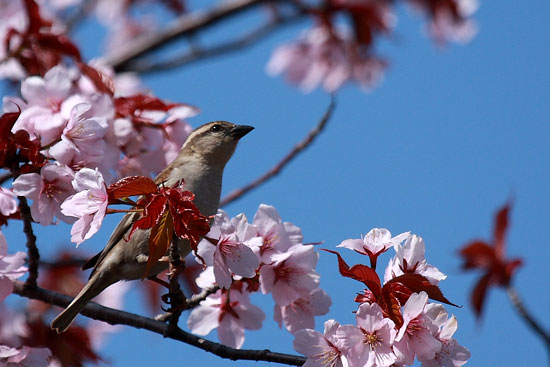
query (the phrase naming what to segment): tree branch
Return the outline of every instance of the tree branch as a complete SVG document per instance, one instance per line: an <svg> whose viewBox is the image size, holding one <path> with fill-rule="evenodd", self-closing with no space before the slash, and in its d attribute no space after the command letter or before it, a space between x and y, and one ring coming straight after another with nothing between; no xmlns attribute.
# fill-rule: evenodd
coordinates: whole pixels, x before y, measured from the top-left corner
<svg viewBox="0 0 550 367"><path fill-rule="evenodd" d="M85 316L97 320L103 321L113 325L120 324L129 326L140 329L145 329L171 339L185 343L214 354L222 358L234 360L248 360L274 362L283 364L300 366L305 362L306 358L299 356L273 352L267 350L252 350L236 349L219 344L202 338L193 334L184 331L178 327L172 327L162 322L134 314L102 306L93 302L89 302L80 313ZM37 287L32 289L27 287L21 281L14 281L14 293L20 296L41 301L61 307L65 307L71 302L72 298L59 293Z"/></svg>
<svg viewBox="0 0 550 367"><path fill-rule="evenodd" d="M261 176L241 188L235 190L222 199L220 203L220 207L225 206L258 187L281 172L295 157L313 143L313 142L323 131L332 116L334 110L336 105L334 95L332 95L330 103L325 113L314 129L312 129L304 139L294 146L294 148L275 165L268 171Z"/></svg>
<svg viewBox="0 0 550 367"><path fill-rule="evenodd" d="M125 67L128 70L140 73L148 73L165 71L206 59L212 58L239 51L254 44L267 36L280 27L291 23L303 18L307 14L301 11L291 16L279 17L236 39L208 48L197 48L195 47L184 53L171 59L155 62L146 59L128 63Z"/></svg>
<svg viewBox="0 0 550 367"><path fill-rule="evenodd" d="M541 338L546 347L550 357L550 332L545 331L543 328L528 311L522 301L515 289L511 285L507 289L507 293L510 301L517 311L519 315L533 332Z"/></svg>
<svg viewBox="0 0 550 367"><path fill-rule="evenodd" d="M29 206L25 197L19 195L19 208L24 224L24 230L27 240L26 244L28 257L29 271L29 276L25 282L25 286L34 288L37 286L38 270L38 264L40 257L38 249L36 245L36 237L33 232L32 227L32 219Z"/></svg>
<svg viewBox="0 0 550 367"><path fill-rule="evenodd" d="M233 0L231 1L225 1L210 9L202 11L198 11L180 16L164 29L156 33L150 34L145 34L128 43L120 49L108 55L104 59L105 62L113 67L116 72L119 72L127 70L128 63L133 60L157 49L183 36L192 34L200 29L205 29L223 20L228 19L253 7L269 1L270 0Z"/></svg>

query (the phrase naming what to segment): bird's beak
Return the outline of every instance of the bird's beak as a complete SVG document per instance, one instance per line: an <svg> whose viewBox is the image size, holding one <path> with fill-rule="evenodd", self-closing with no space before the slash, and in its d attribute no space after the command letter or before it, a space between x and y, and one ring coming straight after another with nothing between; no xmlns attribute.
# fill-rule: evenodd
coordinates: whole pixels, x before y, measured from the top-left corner
<svg viewBox="0 0 550 367"><path fill-rule="evenodd" d="M228 131L228 135L229 135L238 140L247 134L254 129L254 127L245 125L237 125L233 127Z"/></svg>

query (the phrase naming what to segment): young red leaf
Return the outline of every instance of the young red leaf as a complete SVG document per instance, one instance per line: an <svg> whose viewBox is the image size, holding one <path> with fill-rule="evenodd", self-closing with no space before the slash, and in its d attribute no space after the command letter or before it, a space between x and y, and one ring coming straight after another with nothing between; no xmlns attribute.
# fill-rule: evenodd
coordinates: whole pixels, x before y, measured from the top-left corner
<svg viewBox="0 0 550 367"><path fill-rule="evenodd" d="M80 61L81 59L80 51L68 37L62 34L44 33L39 33L36 40L41 47L53 52L59 55L65 55L73 57L76 61Z"/></svg>
<svg viewBox="0 0 550 367"><path fill-rule="evenodd" d="M440 302L458 307L460 307L446 299L441 291L437 286L430 283L428 279L423 276L419 274L411 273L407 273L392 279L387 282L384 286L381 292L392 292L393 288L396 283L400 283L407 288L413 293L418 293L422 291L426 292L429 298Z"/></svg>
<svg viewBox="0 0 550 367"><path fill-rule="evenodd" d="M482 314L483 308L489 287L491 278L490 277L491 273L487 273L479 279L473 291L472 290L470 301L474 311L475 315L479 318Z"/></svg>
<svg viewBox="0 0 550 367"><path fill-rule="evenodd" d="M482 267L487 267L492 265L496 260L494 249L488 244L484 242L480 241L476 241L467 245L460 250L460 254L463 256L465 261L463 265L463 269L468 269Z"/></svg>
<svg viewBox="0 0 550 367"><path fill-rule="evenodd" d="M494 236L494 244L496 256L503 259L505 252L505 240L506 232L508 228L509 224L509 218L510 204L506 204L504 207L499 210L495 217Z"/></svg>
<svg viewBox="0 0 550 367"><path fill-rule="evenodd" d="M166 205L167 201L165 197L161 195L154 195L147 204L141 217L141 218L134 222L133 226L127 240L129 240L136 229L147 229L151 228L158 223L159 220L166 210Z"/></svg>
<svg viewBox="0 0 550 367"><path fill-rule="evenodd" d="M173 228L173 220L169 210L165 210L156 224L152 227L149 239L149 254L145 272L143 275L142 279L147 277L153 264L154 264L163 256L164 256L172 240L174 231Z"/></svg>
<svg viewBox="0 0 550 367"><path fill-rule="evenodd" d="M338 252L326 249L321 250L331 253L336 254L338 258L339 271L342 276L354 279L359 281L365 284L373 293L377 299L380 294L381 286L380 279L375 271L366 265L358 264L350 268L349 266L343 259Z"/></svg>
<svg viewBox="0 0 550 367"><path fill-rule="evenodd" d="M128 197L138 195L144 195L158 193L159 191L157 186L151 178L143 176L130 176L122 179L110 185L107 190L109 196L109 200L114 200Z"/></svg>

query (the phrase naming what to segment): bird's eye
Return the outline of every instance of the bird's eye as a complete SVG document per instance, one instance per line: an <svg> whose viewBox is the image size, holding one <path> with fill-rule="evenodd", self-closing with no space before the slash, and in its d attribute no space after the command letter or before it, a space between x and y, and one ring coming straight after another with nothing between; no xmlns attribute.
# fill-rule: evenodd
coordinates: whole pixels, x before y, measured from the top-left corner
<svg viewBox="0 0 550 367"><path fill-rule="evenodd" d="M212 132L217 132L222 130L222 126L218 124L216 124L214 125L210 128L211 133Z"/></svg>

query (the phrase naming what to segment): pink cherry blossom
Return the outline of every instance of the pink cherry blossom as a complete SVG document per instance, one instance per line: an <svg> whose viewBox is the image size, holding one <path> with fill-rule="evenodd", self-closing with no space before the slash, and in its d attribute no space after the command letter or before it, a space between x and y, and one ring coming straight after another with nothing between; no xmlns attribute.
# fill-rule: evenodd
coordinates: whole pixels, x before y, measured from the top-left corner
<svg viewBox="0 0 550 367"><path fill-rule="evenodd" d="M245 290L241 291L234 289L229 290L219 290L214 294L209 296L197 307L193 309L187 321L188 326L191 332L200 335L206 335L216 328L218 329L218 337L221 343L236 348L241 348L244 342L244 329L256 330L261 328L265 315L260 308L250 303L248 294Z"/></svg>
<svg viewBox="0 0 550 367"><path fill-rule="evenodd" d="M91 108L90 104L82 103L74 106L71 111L71 115L69 120L61 135L61 141L52 146L49 150L49 154L62 164L69 164L74 161L99 163L104 159L105 145L103 138L107 130L107 125L106 121L99 117L89 118L85 115Z"/></svg>
<svg viewBox="0 0 550 367"><path fill-rule="evenodd" d="M441 350L435 356L435 358L428 360L418 358L422 363L422 367L461 367L467 362L470 357L470 353L468 349L458 344L456 340L452 338L457 329L458 325L456 318L454 316L448 317L448 313L442 305L438 304L427 304L425 315L437 328L435 335L442 344Z"/></svg>
<svg viewBox="0 0 550 367"><path fill-rule="evenodd" d="M0 234L0 303L13 291L13 281L22 276L27 272L27 268L24 266L26 255L24 252L18 252L12 255L7 255L7 242L1 231Z"/></svg>
<svg viewBox="0 0 550 367"><path fill-rule="evenodd" d="M73 91L72 84L73 76L67 68L58 65L47 72L43 78L38 76L32 76L25 79L21 85L21 94L28 104L13 127L12 131L14 132L22 129L28 131L30 135L40 138L42 144L47 145L59 139L66 124L66 118L62 115L63 103L70 95Z"/></svg>
<svg viewBox="0 0 550 367"><path fill-rule="evenodd" d="M12 348L4 345L0 345L0 366L4 367L45 367L49 365L52 358L50 350L47 348L31 348L27 346L24 346L20 348Z"/></svg>
<svg viewBox="0 0 550 367"><path fill-rule="evenodd" d="M8 216L15 213L18 209L18 205L16 199L16 194L11 190L7 189L3 187L0 187L0 213L4 216Z"/></svg>
<svg viewBox="0 0 550 367"><path fill-rule="evenodd" d="M224 211L220 210L216 216L209 232L206 237L218 241L215 245L208 240L204 239L199 243L198 254L204 260L207 265L213 265L216 282L219 286L227 289L231 286L232 278L232 273L245 277L253 277L260 263L258 258L249 246L245 245L247 241L254 240L256 232L256 228L248 223L246 216L242 214L230 219Z"/></svg>
<svg viewBox="0 0 550 367"><path fill-rule="evenodd" d="M274 315L275 320L281 328L283 322L288 331L293 334L302 329L313 329L315 326L314 316L319 316L328 313L331 303L331 299L325 291L319 288L317 288L308 295L299 299L288 305L283 307L275 304Z"/></svg>
<svg viewBox="0 0 550 367"><path fill-rule="evenodd" d="M108 196L103 177L99 171L88 168L84 168L76 173L74 180L72 181L73 187L77 192L66 199L61 206L61 210L64 215L75 217L79 219L73 225L71 231L71 241L78 245L96 233L100 227L105 216L108 203Z"/></svg>
<svg viewBox="0 0 550 367"><path fill-rule="evenodd" d="M390 231L384 228L373 228L361 239L346 239L336 247L342 247L350 249L369 257L371 261L371 267L375 269L378 256L386 251L391 247L401 243L404 240L409 237L410 232L402 233L392 238Z"/></svg>
<svg viewBox="0 0 550 367"><path fill-rule="evenodd" d="M392 347L396 334L395 326L392 320L383 317L382 309L376 303L370 304L365 303L360 305L356 315L357 326L351 325L345 325L340 327L337 332L337 336L342 342L343 347L348 350L347 354L351 367L359 366L370 367L374 366L381 367L391 366L397 359L392 349Z"/></svg>
<svg viewBox="0 0 550 367"><path fill-rule="evenodd" d="M14 192L18 195L26 197L34 201L31 206L31 214L34 220L43 225L48 225L53 223L54 216L66 222L71 223L73 222L72 218L67 217L61 213L60 205L66 198L74 192L71 182L74 177L74 173L69 167L59 164L48 164L41 168L40 174L35 173L23 174L16 178L13 183Z"/></svg>
<svg viewBox="0 0 550 367"><path fill-rule="evenodd" d="M8 31L13 28L19 31L23 31L27 28L28 22L28 18L22 1L10 0L0 0L0 39L5 40ZM15 80L19 80L25 77L25 71L19 62L12 58L6 59L10 50L17 49L19 42L12 42L7 46L3 40L0 44L0 67L0 79L4 79L7 78Z"/></svg>
<svg viewBox="0 0 550 367"><path fill-rule="evenodd" d="M427 278L432 284L436 284L440 281L445 279L446 275L441 272L435 267L427 263L425 256L425 245L422 237L413 234L412 236L408 237L404 244L395 246L396 254L390 261L386 269L384 278L386 282L395 277L407 273L414 273L419 274Z"/></svg>
<svg viewBox="0 0 550 367"><path fill-rule="evenodd" d="M287 306L299 299L310 294L310 292L318 287L320 277L318 273L314 270L318 260L318 255L314 250L313 246L309 245L293 245L287 252L280 254L275 254L271 256L271 261L260 268L260 281L262 293L272 293L273 298L278 305L282 307Z"/></svg>
<svg viewBox="0 0 550 367"><path fill-rule="evenodd" d="M258 209L254 217L253 223L257 228L257 234L264 240L253 247L254 252L260 257L262 262L266 263L270 262L270 256L276 253L282 253L286 251L293 245L301 244L303 237L299 228L287 222L284 223L275 208L265 204L261 204Z"/></svg>
<svg viewBox="0 0 550 367"><path fill-rule="evenodd" d="M296 351L308 357L307 362L302 366L309 367L347 367L348 363L340 340L336 334L340 326L338 322L334 320L329 320L324 323L324 335L312 329L304 329L300 330L295 333L295 339L293 342L293 346Z"/></svg>
<svg viewBox="0 0 550 367"><path fill-rule="evenodd" d="M370 89L377 84L385 67L385 62L370 55L363 57L359 51L359 46L348 32L337 29L330 30L324 26L318 26L305 32L298 42L281 46L274 51L266 68L269 74L274 75L284 72L290 81L297 84L308 93L320 85L329 92L333 92L341 87L346 81L351 80L357 82L365 89Z"/></svg>
<svg viewBox="0 0 550 367"><path fill-rule="evenodd" d="M428 301L428 295L424 292L410 294L411 295L403 307L403 324L399 330L393 347L400 363L407 365L413 365L415 356L419 359L428 360L435 358L435 356L441 349L441 342L435 338L433 334L436 328L428 318L423 315Z"/></svg>

